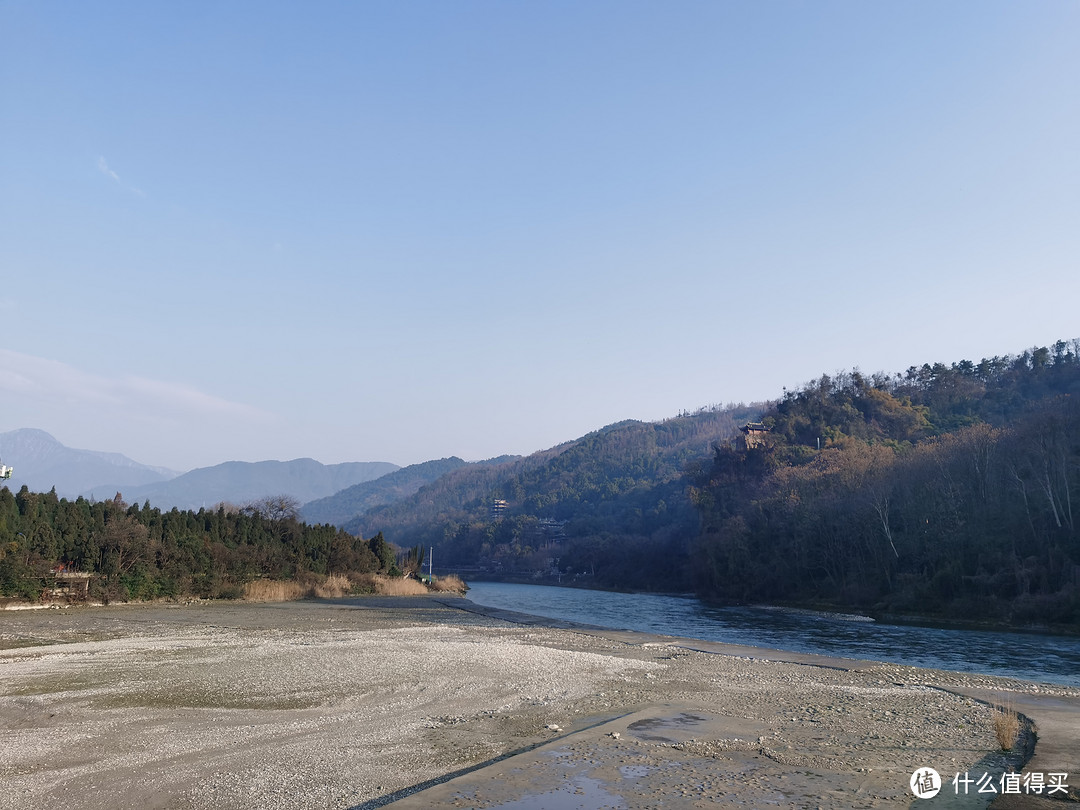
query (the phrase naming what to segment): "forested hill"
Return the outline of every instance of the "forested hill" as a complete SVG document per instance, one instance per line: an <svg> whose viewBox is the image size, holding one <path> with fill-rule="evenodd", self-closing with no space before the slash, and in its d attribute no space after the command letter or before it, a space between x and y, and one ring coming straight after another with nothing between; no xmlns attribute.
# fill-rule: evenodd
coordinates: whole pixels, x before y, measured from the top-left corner
<svg viewBox="0 0 1080 810"><path fill-rule="evenodd" d="M362 482L331 495L304 504L301 510L302 519L310 523L329 523L333 525L342 525L358 520L362 514L374 508L403 499L419 490L421 486L431 483L447 473L470 464L457 457L451 457L407 466L369 481ZM471 463L479 465L500 464L518 457L504 456L495 459Z"/></svg>
<svg viewBox="0 0 1080 810"><path fill-rule="evenodd" d="M1005 357L912 367L902 374L864 376L857 372L825 377L786 395L761 417L760 426L742 445L722 444L715 449L712 465L700 475L693 493L704 521L697 551L698 590L723 600L828 604L881 612L1080 626L1080 341L1074 340Z"/></svg>
<svg viewBox="0 0 1080 810"><path fill-rule="evenodd" d="M373 509L345 527L365 537L382 530L388 540L402 547L421 545L434 547L436 566L457 566L491 575L538 577L551 581L576 577L583 582L645 589L687 587L690 544L697 533L698 517L688 499L684 471L687 463L708 461L713 443L730 438L740 424L760 414L759 407L734 406L688 414L656 423L629 421L614 424L562 445L505 464L457 469L399 502Z"/></svg>
<svg viewBox="0 0 1080 810"><path fill-rule="evenodd" d="M897 374L840 373L787 392L773 405L704 410L653 423L624 421L529 457L473 464L447 458L384 483L392 492L354 492L364 513L343 529L301 523L286 497L243 508L181 511L126 504L118 497L104 503L0 488L0 594L31 596L45 578L72 571L90 574L101 598L236 594L256 578L314 577L392 569L385 540L402 548L433 547L436 569L458 569L468 576L497 576L646 590L692 590L723 601L827 605L871 612L1080 627L1080 339L1005 357L918 366ZM448 472L408 495L406 491L447 468ZM372 497L402 499L372 508Z"/></svg>

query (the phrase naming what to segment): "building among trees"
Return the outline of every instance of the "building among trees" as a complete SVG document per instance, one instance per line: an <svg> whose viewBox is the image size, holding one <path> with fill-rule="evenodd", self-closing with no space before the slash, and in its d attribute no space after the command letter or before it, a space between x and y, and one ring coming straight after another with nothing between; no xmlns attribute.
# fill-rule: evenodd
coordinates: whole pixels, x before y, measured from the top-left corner
<svg viewBox="0 0 1080 810"><path fill-rule="evenodd" d="M761 422L751 422L738 428L744 435L744 443L746 449L752 449L763 444L770 429Z"/></svg>

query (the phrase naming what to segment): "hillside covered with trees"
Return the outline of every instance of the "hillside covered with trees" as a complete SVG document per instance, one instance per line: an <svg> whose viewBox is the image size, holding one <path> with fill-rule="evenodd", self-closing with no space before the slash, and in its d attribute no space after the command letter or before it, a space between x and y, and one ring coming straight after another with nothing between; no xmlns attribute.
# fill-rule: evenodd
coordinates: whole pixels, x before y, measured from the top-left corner
<svg viewBox="0 0 1080 810"><path fill-rule="evenodd" d="M882 614L1080 627L1080 339L977 362L913 366L903 373L865 375L857 371L821 377L766 406L711 408L653 423L623 421L532 456L469 464L451 458L400 471L382 483L349 490L319 508L361 513L340 527L303 523L295 501L269 498L247 507L165 511L112 499L99 502L0 488L0 595L33 598L58 570L91 573L91 595L106 599L238 595L249 582L417 568L429 548L437 568L473 576L643 590L691 591L717 601L831 606Z"/></svg>
<svg viewBox="0 0 1080 810"><path fill-rule="evenodd" d="M300 510L303 519L312 523L330 523L334 525L344 525L355 521L363 514L377 507L401 500L450 472L470 464L457 457L451 457L407 466L381 476L346 488L332 495L305 503ZM502 463L518 457L506 456L485 461L472 463L479 465Z"/></svg>
<svg viewBox="0 0 1080 810"><path fill-rule="evenodd" d="M911 367L904 374L864 376L858 372L827 376L786 395L760 418L762 429L740 444L720 443L714 449L712 463L699 471L691 494L702 515L702 529L696 551L699 593L722 601L821 604L881 612L1024 623L1080 625L1080 340L1004 357Z"/></svg>
<svg viewBox="0 0 1080 810"><path fill-rule="evenodd" d="M344 527L365 537L381 530L395 545L433 547L436 567L449 566L473 575L653 590L687 589L692 581L688 568L700 518L687 496L686 468L708 459L711 445L735 434L738 425L760 414L760 407L734 406L704 410L653 423L630 421L617 423L546 451L502 464L456 469L406 499L369 511Z"/></svg>

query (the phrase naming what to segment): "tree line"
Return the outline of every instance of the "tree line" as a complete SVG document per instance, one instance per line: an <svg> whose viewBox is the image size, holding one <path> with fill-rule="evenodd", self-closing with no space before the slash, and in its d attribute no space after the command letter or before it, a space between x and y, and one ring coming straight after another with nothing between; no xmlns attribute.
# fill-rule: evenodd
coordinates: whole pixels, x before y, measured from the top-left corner
<svg viewBox="0 0 1080 810"><path fill-rule="evenodd" d="M418 571L429 547L439 567L465 567L497 575L637 589L693 590L713 600L843 606L872 612L1077 626L1080 617L1080 341L1060 342L1013 356L916 366L899 373L825 375L766 406L712 408L655 423L621 422L525 459L454 469L400 502L371 509L346 528L303 523L289 498L269 498L248 506L181 511L126 504L121 498L98 502L0 488L0 595L36 598L58 567L91 573L91 596L106 600L237 596L255 578L288 579L344 574ZM764 441L739 444L730 439L746 421L761 422Z"/></svg>
<svg viewBox="0 0 1080 810"><path fill-rule="evenodd" d="M769 601L834 605L889 613L1026 623L1080 625L1080 343L1059 341L1053 347L1032 349L1015 356L912 367L902 374L864 376L857 372L824 377L786 395L764 414L765 439L754 446L717 444L711 464L697 471L690 492L703 521L695 553L698 591L713 598L737 602Z"/></svg>
<svg viewBox="0 0 1080 810"><path fill-rule="evenodd" d="M298 504L288 496L271 497L241 508L223 504L213 509L163 511L148 505L127 505L119 494L113 499L99 502L58 498L55 492L33 494L25 486L17 493L0 488L0 595L28 599L39 599L60 570L90 573L89 597L105 601L187 597L224 598L240 597L246 584L257 579L299 579L339 574L398 572L396 550L379 533L367 541L330 525L309 525L298 520Z"/></svg>

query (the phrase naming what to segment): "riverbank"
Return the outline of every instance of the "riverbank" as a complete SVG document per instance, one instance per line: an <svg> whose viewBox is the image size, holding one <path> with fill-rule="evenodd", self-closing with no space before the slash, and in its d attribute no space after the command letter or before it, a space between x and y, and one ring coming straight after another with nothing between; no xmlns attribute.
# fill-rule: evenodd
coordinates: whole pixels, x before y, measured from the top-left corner
<svg viewBox="0 0 1080 810"><path fill-rule="evenodd" d="M600 585L590 580L567 578L519 576L497 576L487 572L481 578L469 577L470 585L486 583L552 587L583 591L654 596L668 596L694 599L707 606L718 608L747 608L848 616L881 623L920 627L945 628L967 631L982 631L1052 635L1074 638L1080 637L1080 624L1027 621L1019 622L990 619L959 618L954 614L946 612L913 613L909 612L900 613L871 607L860 607L849 604L818 601L772 602L745 603L718 599L692 592L659 590L640 590Z"/></svg>
<svg viewBox="0 0 1080 810"><path fill-rule="evenodd" d="M369 597L273 604L218 603L127 606L4 613L0 626L0 809L103 808L374 808L396 798L403 807L433 806L440 790L456 806L485 807L574 784L611 794L625 807L721 805L884 808L910 805L909 779L914 769L930 765L943 774L993 767L995 743L991 707L958 691L978 689L995 700L1038 697L1075 711L1080 690L875 663L703 646L672 638L578 628L529 617L502 615L451 597ZM460 772L530 749L538 759L515 779L493 779L497 762L468 775ZM683 724L670 733L638 733L679 716ZM618 793L617 781L633 787L630 798ZM429 791L409 797L410 790L425 782Z"/></svg>

